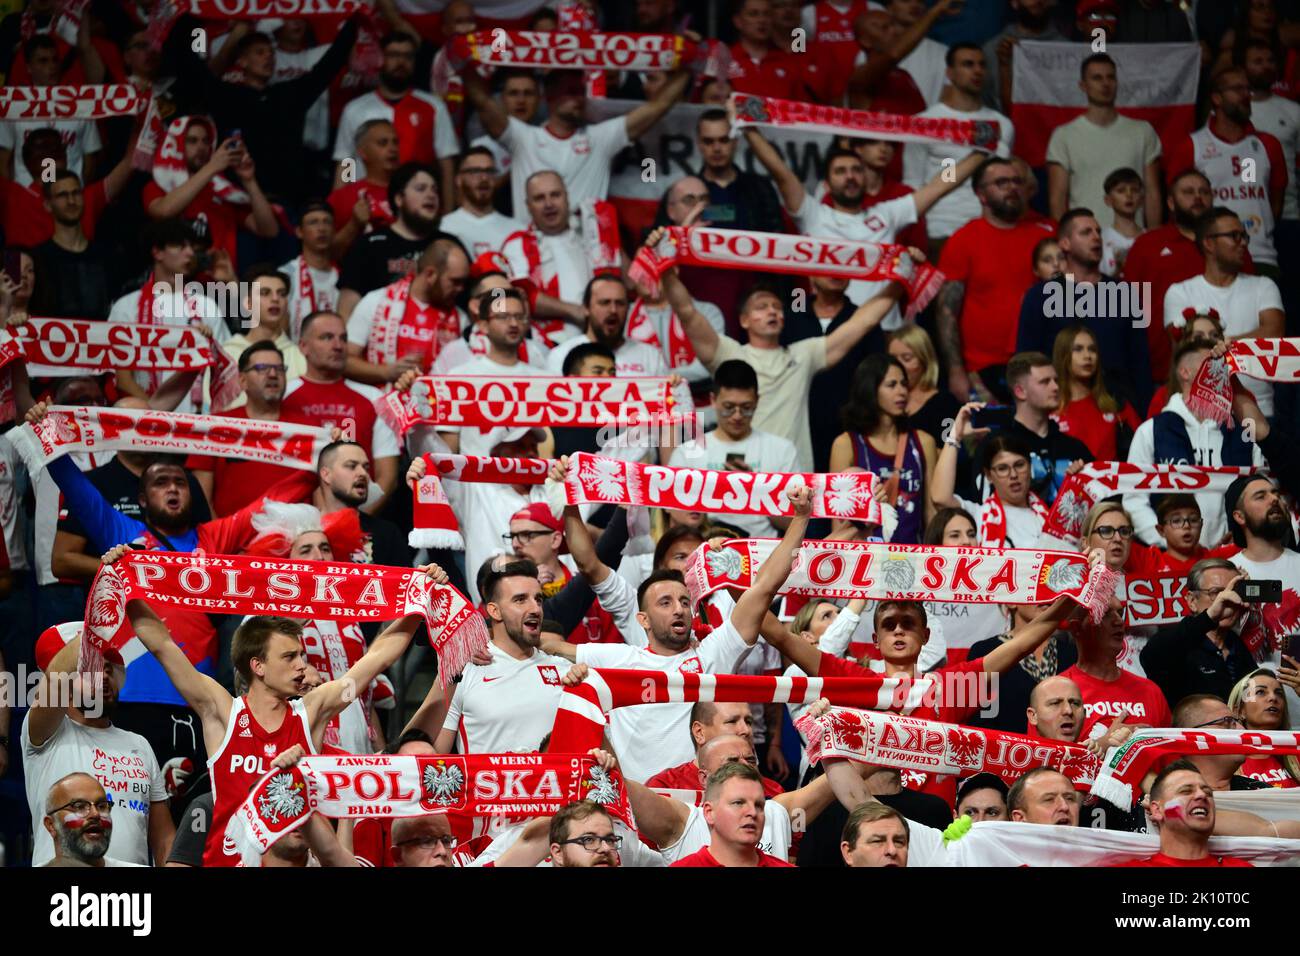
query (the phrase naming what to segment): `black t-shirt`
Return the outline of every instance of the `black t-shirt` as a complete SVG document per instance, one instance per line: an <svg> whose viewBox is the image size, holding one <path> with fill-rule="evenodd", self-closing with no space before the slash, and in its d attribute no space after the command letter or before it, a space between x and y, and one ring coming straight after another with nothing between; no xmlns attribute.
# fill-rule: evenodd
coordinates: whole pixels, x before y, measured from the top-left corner
<svg viewBox="0 0 1300 956"><path fill-rule="evenodd" d="M1086 463L1093 461L1092 452L1078 438L1062 433L1055 421L1048 420L1048 432L1046 436L1040 436L1013 419L1002 433L1012 435L1025 442L1031 450L1032 488L1049 507L1066 478L1066 470L1073 461L1080 459Z"/></svg>
<svg viewBox="0 0 1300 956"><path fill-rule="evenodd" d="M47 317L93 319L106 319L112 304L109 273L105 257L93 242L82 252L70 252L49 239L34 250L37 278L31 305L32 313Z"/></svg>
<svg viewBox="0 0 1300 956"><path fill-rule="evenodd" d="M437 229L424 238L407 239L394 232L390 226L361 237L355 242L345 258L340 273L339 288L354 290L362 295L391 284L414 272L416 260L435 240L456 238Z"/></svg>
<svg viewBox="0 0 1300 956"><path fill-rule="evenodd" d="M127 517L143 520L143 514L139 502L140 479L122 464L119 457L115 456L109 462L86 473L86 477L113 509ZM202 490L193 475L186 472L191 495L191 515L193 523L197 525L211 520L211 513ZM70 512L59 520L57 530L81 537L88 537L85 529L75 513Z"/></svg>
<svg viewBox="0 0 1300 956"><path fill-rule="evenodd" d="M844 827L850 814L838 801L834 801L811 822L797 848L797 867L845 867L840 847ZM901 813L907 819L942 831L953 821L952 812L944 800L932 794L921 793L903 788L898 793L876 796L877 800Z"/></svg>

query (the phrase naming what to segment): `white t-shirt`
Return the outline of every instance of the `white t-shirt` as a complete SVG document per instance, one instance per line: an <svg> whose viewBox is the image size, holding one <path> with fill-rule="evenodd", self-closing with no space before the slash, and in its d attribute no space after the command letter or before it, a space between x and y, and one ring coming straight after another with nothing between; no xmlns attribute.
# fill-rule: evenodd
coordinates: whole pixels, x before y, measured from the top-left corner
<svg viewBox="0 0 1300 956"><path fill-rule="evenodd" d="M792 215L796 225L802 234L817 237L837 237L849 240L882 244L895 242L899 231L917 222L917 209L914 198L911 194L877 204L859 212L843 212L821 202L806 190L804 202ZM856 280L849 283L845 293L853 303L859 305L885 289L887 282L871 282ZM901 314L895 305L880 324L883 329L892 330L902 324Z"/></svg>
<svg viewBox="0 0 1300 956"><path fill-rule="evenodd" d="M1278 287L1270 277L1240 274L1228 287L1212 286L1202 274L1172 285L1167 290L1164 302L1164 325L1171 328L1183 328L1187 322L1182 312L1189 307L1204 312L1214 308L1219 315L1224 335L1229 338L1242 335L1258 327L1260 313L1266 309L1282 310L1283 306ZM1243 382L1254 394L1264 415L1271 416L1274 411L1272 384L1256 378L1242 375Z"/></svg>
<svg viewBox="0 0 1300 956"><path fill-rule="evenodd" d="M558 279L558 294L554 291L548 292L564 302L577 303L582 301L584 291L593 274L586 246L577 230L571 228L557 235L537 234L539 259L542 282L549 286ZM504 241L500 250L507 262L511 280L529 279L531 274L530 264L524 249L523 236Z"/></svg>
<svg viewBox="0 0 1300 956"><path fill-rule="evenodd" d="M492 642L487 648L494 662L489 666L468 665L457 685L443 724L443 729L457 731L459 753L486 753L535 752L553 724L562 688L561 679L571 666L567 660L534 650L531 656L522 660L513 657Z"/></svg>
<svg viewBox="0 0 1300 956"><path fill-rule="evenodd" d="M375 90L351 100L344 108L340 117L334 148L334 161L355 158L357 181L366 176L364 164L357 155L355 140L357 130L368 121L378 119L386 120L395 125L402 121L396 116L394 107ZM433 114L433 151L439 159L456 157L460 150L460 145L448 108L439 96L419 90L411 90L410 95L424 104Z"/></svg>
<svg viewBox="0 0 1300 956"><path fill-rule="evenodd" d="M484 332L472 331L469 335L469 339L459 338L445 344L441 349L433 364L431 375L445 375L459 369L471 360L485 356L490 348ZM535 332L530 329L526 344L527 362L537 368L544 368L550 350L545 346Z"/></svg>
<svg viewBox="0 0 1300 956"><path fill-rule="evenodd" d="M15 120L0 122L0 148L9 150L13 153L14 181L23 186L32 186L33 179L22 159L22 147L31 132L42 129L53 129L59 133L66 150L67 168L78 175L85 182L83 170L85 155L101 151L102 145L95 120L73 119L52 120Z"/></svg>
<svg viewBox="0 0 1300 956"><path fill-rule="evenodd" d="M303 294L299 280L299 256L279 266L279 271L287 277L289 286L290 335L295 344L298 339L302 320L314 309L312 303L303 301ZM339 270L332 266L327 270L320 270L309 266L307 270L311 281L314 300L323 308L336 310L339 296L338 287Z"/></svg>
<svg viewBox="0 0 1300 956"><path fill-rule="evenodd" d="M924 36L918 45L904 58L899 62L898 67L910 75L929 107L938 103L943 90L947 84L946 71L946 58L949 46ZM907 143L905 153L916 145Z"/></svg>
<svg viewBox="0 0 1300 956"><path fill-rule="evenodd" d="M1006 521L1007 548L1036 548L1043 524L1043 520L1032 508L1004 505ZM983 507L982 503L968 501L958 496L957 499L960 505L974 520L978 526L980 524Z"/></svg>
<svg viewBox="0 0 1300 956"><path fill-rule="evenodd" d="M724 471L728 455L741 455L748 470L759 472L789 473L798 471L798 453L792 441L754 428L746 438L739 441L729 441L717 429L704 434L701 441L688 442L674 449L669 462L669 466ZM780 533L766 515L715 515L714 519L738 528L750 537L779 537Z"/></svg>
<svg viewBox="0 0 1300 956"><path fill-rule="evenodd" d="M968 155L970 148L940 143L907 143L903 155L903 183L916 189L931 181ZM936 202L926 213L926 231L931 238L945 238L982 214L980 201L968 184L963 184ZM935 103L919 114L918 118L937 118L967 121L990 121L998 124L1000 133L995 155L1002 157L1009 156L1014 142L1014 128L1008 117L986 106L973 111L961 111L941 103Z"/></svg>
<svg viewBox="0 0 1300 956"><path fill-rule="evenodd" d="M666 767L676 766L693 758L694 749L689 730L690 703L670 703L620 707L611 712L607 733L628 779L642 782ZM732 673L750 649L729 620L695 646L673 656L657 654L648 649L616 644L586 644L577 646L576 661L594 667L641 669L673 673ZM605 581L623 585L635 600L635 593L621 576L612 573ZM604 599L600 603L609 610Z"/></svg>
<svg viewBox="0 0 1300 956"><path fill-rule="evenodd" d="M112 802L112 836L107 856L127 863L149 865L148 823L152 803L168 800L163 777L151 747L141 735L112 726L105 728L87 727L65 716L55 731L39 748L32 745L28 718L23 721L21 735L26 792L33 823L33 866L42 866L54 857L52 840L42 823L49 789L56 781L73 772L86 772L94 776L104 788Z"/></svg>
<svg viewBox="0 0 1300 956"><path fill-rule="evenodd" d="M369 342L375 316L386 299L388 286L369 291L360 298L347 321L346 330L349 345L357 345L365 349ZM431 343L440 330L434 322L440 310L411 296L408 303L416 309L409 317L413 325L409 332L423 344ZM458 327L463 330L467 316L457 308ZM399 344L399 356L404 346Z"/></svg>
<svg viewBox="0 0 1300 956"><path fill-rule="evenodd" d="M471 262L484 253L498 251L510 235L524 227L524 223L493 210L483 216L477 215L462 207L442 217L438 228L458 238L470 253Z"/></svg>
<svg viewBox="0 0 1300 956"><path fill-rule="evenodd" d="M1277 138L1282 148L1288 177L1282 214L1283 219L1300 219L1300 200L1298 202L1296 160L1297 154L1300 150L1300 104L1281 96L1271 95L1267 99L1251 101L1251 124L1259 131L1266 132Z"/></svg>
<svg viewBox="0 0 1300 956"><path fill-rule="evenodd" d="M1069 173L1068 208L1086 207L1092 210L1103 227L1113 225L1113 213L1104 202L1104 180L1115 169L1129 167L1144 176L1147 165L1161 157L1161 143L1153 127L1147 122L1118 115L1113 123L1105 127L1096 125L1083 114L1055 128L1049 140L1045 161L1062 166ZM1137 218L1139 225L1145 224L1143 209L1139 208Z"/></svg>
<svg viewBox="0 0 1300 956"><path fill-rule="evenodd" d="M174 291L155 303L156 324L182 327L192 324L189 314L194 311L198 320L211 331L215 342L222 346L232 335L218 306L212 299L204 295L194 296L192 305L187 307L187 296ZM211 369L198 376L189 393L174 410L180 413L205 414L211 411L208 384ZM111 307L108 322L138 323L141 291L136 291L117 299ZM132 378L143 388L147 388L150 380L150 372L135 371ZM160 382L169 377L171 373L157 373Z"/></svg>
<svg viewBox="0 0 1300 956"><path fill-rule="evenodd" d="M1108 226L1102 229L1103 249L1102 259L1099 270L1105 275L1118 277L1121 273L1124 259L1137 238L1122 235L1112 227Z"/></svg>
<svg viewBox="0 0 1300 956"><path fill-rule="evenodd" d="M0 447L0 531L3 535L4 567L14 571L30 569L26 540L27 516L22 502L24 481L18 481L19 469L23 467L21 459L13 443L6 441Z"/></svg>
<svg viewBox="0 0 1300 956"><path fill-rule="evenodd" d="M616 374L620 377L655 377L668 375L667 364L661 351L642 342L625 340L615 352ZM547 367L549 374L562 375L564 360L573 349L592 340L583 335L578 335L561 343L548 354Z"/></svg>
<svg viewBox="0 0 1300 956"><path fill-rule="evenodd" d="M764 823L762 836L757 848L782 860L788 861L790 845L792 840L792 828L790 816L785 807L768 798L764 805ZM711 834L701 806L691 806L682 834L676 843L660 848L660 853L669 865L711 844Z"/></svg>
<svg viewBox="0 0 1300 956"><path fill-rule="evenodd" d="M625 116L619 116L581 128L567 138L559 138L542 126L531 126L512 116L498 141L513 155L510 170L513 207L517 215L526 210L525 183L532 174L544 170L557 172L566 185L570 208L575 209L588 199L606 200L609 189L612 159L629 144Z"/></svg>

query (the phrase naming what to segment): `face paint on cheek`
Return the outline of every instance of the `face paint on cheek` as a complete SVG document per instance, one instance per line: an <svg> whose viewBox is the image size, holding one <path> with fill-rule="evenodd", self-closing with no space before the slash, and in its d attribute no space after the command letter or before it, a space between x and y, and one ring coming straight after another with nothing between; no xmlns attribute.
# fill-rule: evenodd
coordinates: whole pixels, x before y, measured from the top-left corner
<svg viewBox="0 0 1300 956"><path fill-rule="evenodd" d="M87 815L72 813L68 813L64 819L64 827L71 830L81 830L86 824L89 819Z"/></svg>
<svg viewBox="0 0 1300 956"><path fill-rule="evenodd" d="M1164 803L1164 809L1166 817L1170 819L1185 819L1185 812L1184 801L1180 798L1174 798Z"/></svg>

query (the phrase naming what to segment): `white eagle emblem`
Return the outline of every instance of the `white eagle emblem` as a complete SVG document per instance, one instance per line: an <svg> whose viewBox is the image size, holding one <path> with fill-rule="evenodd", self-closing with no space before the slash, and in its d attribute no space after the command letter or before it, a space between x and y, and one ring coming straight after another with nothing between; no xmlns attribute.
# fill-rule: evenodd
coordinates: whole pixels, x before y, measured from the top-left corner
<svg viewBox="0 0 1300 956"><path fill-rule="evenodd" d="M426 766L421 780L428 799L441 806L450 806L458 803L464 784L464 776L459 766L442 764L437 766L432 765Z"/></svg>
<svg viewBox="0 0 1300 956"><path fill-rule="evenodd" d="M593 765L588 774L588 781L590 789L586 796L587 800L603 805L611 805L618 802L620 794L619 789L606 770L598 765Z"/></svg>
<svg viewBox="0 0 1300 956"><path fill-rule="evenodd" d="M76 442L80 437L80 430L72 416L66 413L55 412L46 416L43 420L32 426L33 431L41 442L44 449L48 452L62 444Z"/></svg>
<svg viewBox="0 0 1300 956"><path fill-rule="evenodd" d="M864 505L870 502L871 496L869 489L870 476L865 473L843 473L831 475L824 495L826 508L833 516L846 516L856 513Z"/></svg>
<svg viewBox="0 0 1300 956"><path fill-rule="evenodd" d="M291 820L301 815L305 808L305 801L301 791L301 785L295 782L292 774L287 772L277 774L270 779L264 792L258 796L258 813L274 825L282 820Z"/></svg>
<svg viewBox="0 0 1300 956"><path fill-rule="evenodd" d="M1204 385L1209 389L1215 392L1225 392L1229 389L1230 370L1225 359L1209 359L1205 372Z"/></svg>
<svg viewBox="0 0 1300 956"><path fill-rule="evenodd" d="M710 577L720 577L732 580L739 580L743 571L743 558L740 553L731 549L711 549L706 552L705 557Z"/></svg>
<svg viewBox="0 0 1300 956"><path fill-rule="evenodd" d="M411 386L408 393L410 403L418 417L426 419L433 419L433 404L430 384L426 381L418 379Z"/></svg>
<svg viewBox="0 0 1300 956"><path fill-rule="evenodd" d="M1046 584L1048 588L1057 593L1069 592L1081 587L1084 583L1086 566L1082 562L1067 558L1061 558L1054 562L1048 570L1046 578Z"/></svg>
<svg viewBox="0 0 1300 956"><path fill-rule="evenodd" d="M114 637L121 625L125 603L122 597L124 586L119 573L114 570L107 570L98 577L94 591L91 597L88 619L88 626L97 642L107 644Z"/></svg>
<svg viewBox="0 0 1300 956"><path fill-rule="evenodd" d="M1062 523L1069 533L1076 536L1080 533L1087 513L1088 507L1086 501L1072 490L1068 489L1062 492L1055 506L1059 511Z"/></svg>
<svg viewBox="0 0 1300 956"><path fill-rule="evenodd" d="M620 500L625 482L622 463L611 459L598 458L585 463L580 475L581 483L596 496L607 501Z"/></svg>
<svg viewBox="0 0 1300 956"><path fill-rule="evenodd" d="M881 565L882 580L888 591L907 592L912 590L915 578L915 570L912 564L908 559L899 557L889 557Z"/></svg>

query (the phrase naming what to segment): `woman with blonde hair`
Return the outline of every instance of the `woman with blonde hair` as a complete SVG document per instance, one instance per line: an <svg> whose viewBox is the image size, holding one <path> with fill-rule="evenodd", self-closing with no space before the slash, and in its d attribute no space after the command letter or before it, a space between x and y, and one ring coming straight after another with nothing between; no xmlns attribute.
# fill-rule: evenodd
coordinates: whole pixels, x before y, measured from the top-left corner
<svg viewBox="0 0 1300 956"><path fill-rule="evenodd" d="M1106 387L1100 366L1100 353L1095 335L1082 323L1066 327L1056 336L1052 357L1060 388L1060 405L1054 416L1062 431L1079 439L1092 451L1097 461L1122 461L1127 453L1127 446L1141 421L1132 406L1114 397Z"/></svg>
<svg viewBox="0 0 1300 956"><path fill-rule="evenodd" d="M1270 668L1260 668L1238 681L1229 695L1228 705L1248 730L1285 730L1291 726L1284 686L1277 673ZM1294 756L1289 755L1284 757L1258 756L1248 758L1239 770L1237 774L1280 788L1300 788L1300 761Z"/></svg>
<svg viewBox="0 0 1300 956"><path fill-rule="evenodd" d="M908 323L889 333L886 337L888 352L904 369L909 390L906 413L912 426L928 433L938 441L942 441L946 422L954 420L959 404L949 391L938 387L940 367L934 345L928 333L922 327Z"/></svg>

